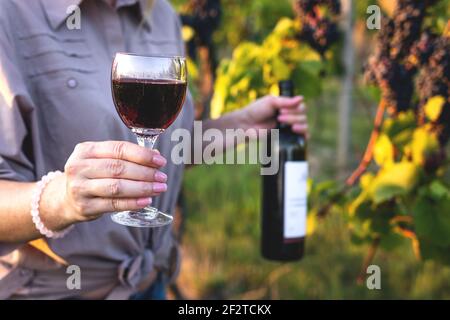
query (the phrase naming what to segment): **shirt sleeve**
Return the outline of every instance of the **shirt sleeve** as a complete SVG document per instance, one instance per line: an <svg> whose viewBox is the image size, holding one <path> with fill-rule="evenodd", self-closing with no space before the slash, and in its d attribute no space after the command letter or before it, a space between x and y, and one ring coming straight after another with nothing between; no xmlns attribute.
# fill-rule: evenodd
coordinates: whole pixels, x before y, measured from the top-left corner
<svg viewBox="0 0 450 320"><path fill-rule="evenodd" d="M34 109L23 78L17 66L17 51L12 40L5 23L0 16L0 179L19 181L31 181L35 180L34 167L32 160L32 136L30 130L31 126L30 123L31 115Z"/></svg>
<svg viewBox="0 0 450 320"><path fill-rule="evenodd" d="M16 51L7 30L7 26L0 15L0 180L27 181L31 181L35 180L34 167L31 160L31 153L27 153L27 144L31 145L31 137L28 128L30 126L27 120L33 110L32 105L21 75L17 67L16 58ZM16 244L4 243L0 242L0 256L8 254L22 245L21 243Z"/></svg>

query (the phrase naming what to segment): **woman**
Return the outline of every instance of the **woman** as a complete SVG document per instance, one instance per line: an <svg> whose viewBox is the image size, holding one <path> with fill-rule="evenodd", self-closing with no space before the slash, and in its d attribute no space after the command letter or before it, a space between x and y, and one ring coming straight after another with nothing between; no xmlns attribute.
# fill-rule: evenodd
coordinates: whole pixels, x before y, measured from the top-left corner
<svg viewBox="0 0 450 320"><path fill-rule="evenodd" d="M151 229L129 228L113 223L107 213L141 208L151 203L164 212L173 212L181 182L183 168L166 159L174 143L170 141L170 133L177 128L193 128L193 106L189 95L181 113L173 125L161 136L157 146L160 153L139 147L130 131L122 124L113 106L110 91L110 69L113 56L118 51L133 52L141 54L183 54L183 48L178 17L166 0L147 1L143 0L40 0L36 1L6 0L0 2L0 298L21 299L125 299L148 290L155 281L167 281L176 275L179 258L169 227ZM290 98L264 97L250 105L216 120L205 121L204 127L224 130L228 128L272 128L275 124L277 110L284 110L278 120L291 124L294 132L305 133L307 129L301 97ZM63 238L43 238L30 214L30 205L37 202L42 227L55 233L74 226ZM33 197L38 181L49 172L60 169L64 173L52 179L42 190L40 200ZM66 19L75 19L68 9L72 4L80 7L81 28L72 28ZM77 269L80 283L70 277Z"/></svg>

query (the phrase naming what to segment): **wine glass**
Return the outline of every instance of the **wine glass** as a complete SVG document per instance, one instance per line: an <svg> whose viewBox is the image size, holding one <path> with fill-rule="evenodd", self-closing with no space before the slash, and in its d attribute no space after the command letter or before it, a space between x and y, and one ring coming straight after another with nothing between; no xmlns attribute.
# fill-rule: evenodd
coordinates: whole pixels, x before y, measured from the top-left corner
<svg viewBox="0 0 450 320"><path fill-rule="evenodd" d="M117 112L124 123L137 137L138 145L152 149L159 135L174 122L181 110L186 95L187 79L186 61L184 57L176 56L145 56L127 53L117 53L113 61L111 78L112 86L112 95ZM166 214L151 206L147 206L141 210L117 212L112 215L112 220L119 224L136 227L160 227L171 223L173 219L171 215Z"/></svg>

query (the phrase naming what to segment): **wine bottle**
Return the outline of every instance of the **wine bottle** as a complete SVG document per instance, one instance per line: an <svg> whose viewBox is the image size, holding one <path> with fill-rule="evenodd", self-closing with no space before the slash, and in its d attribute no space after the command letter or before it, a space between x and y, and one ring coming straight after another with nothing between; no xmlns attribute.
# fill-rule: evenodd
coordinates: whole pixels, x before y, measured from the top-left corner
<svg viewBox="0 0 450 320"><path fill-rule="evenodd" d="M262 238L261 245L263 257L270 260L285 261L292 261L299 260L303 257L306 231L308 165L306 159L306 140L304 136L293 133L290 125L278 123L277 128L279 132L279 141L274 141L274 148L267 148L272 159L278 159L279 169L275 175L263 175L262 182ZM294 85L292 81L286 80L279 83L280 95L292 97L294 93ZM267 142L270 147L273 138L270 134Z"/></svg>

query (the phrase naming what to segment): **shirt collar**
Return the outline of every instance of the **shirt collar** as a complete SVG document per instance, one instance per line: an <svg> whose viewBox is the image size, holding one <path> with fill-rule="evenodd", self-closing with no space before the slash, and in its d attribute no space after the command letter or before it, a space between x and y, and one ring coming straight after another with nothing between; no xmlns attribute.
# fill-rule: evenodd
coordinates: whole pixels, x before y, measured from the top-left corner
<svg viewBox="0 0 450 320"><path fill-rule="evenodd" d="M73 5L79 6L83 0L41 0L41 3L46 13L48 19L53 29L57 29L69 16L72 12L67 12L69 7ZM149 1L145 0L117 0L116 9L126 6L133 5L139 3L141 18L145 17L149 10Z"/></svg>

